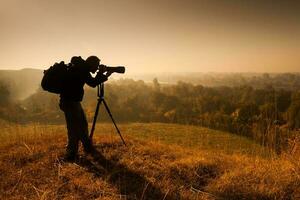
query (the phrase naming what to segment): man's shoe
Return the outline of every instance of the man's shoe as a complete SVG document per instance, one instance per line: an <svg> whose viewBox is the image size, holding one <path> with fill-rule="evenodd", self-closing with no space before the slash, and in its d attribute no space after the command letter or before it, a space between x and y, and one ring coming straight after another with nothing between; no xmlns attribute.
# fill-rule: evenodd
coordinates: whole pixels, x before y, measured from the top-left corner
<svg viewBox="0 0 300 200"><path fill-rule="evenodd" d="M78 160L79 158L77 154L68 154L68 153L64 156L63 161L68 162L74 162Z"/></svg>
<svg viewBox="0 0 300 200"><path fill-rule="evenodd" d="M94 154L96 151L95 147L92 145L89 146L85 148L84 147L84 152L87 154Z"/></svg>

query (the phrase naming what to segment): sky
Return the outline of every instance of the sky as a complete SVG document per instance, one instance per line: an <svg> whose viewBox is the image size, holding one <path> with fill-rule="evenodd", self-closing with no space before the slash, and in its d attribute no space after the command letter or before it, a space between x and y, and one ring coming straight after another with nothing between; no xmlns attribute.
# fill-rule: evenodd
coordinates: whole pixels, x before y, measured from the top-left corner
<svg viewBox="0 0 300 200"><path fill-rule="evenodd" d="M112 66L125 65L128 73L183 72L300 72L300 1L278 0L157 0L0 0L0 69L7 69L34 68L45 69L55 62L63 60L69 62L72 56L79 55L85 58L90 55L97 55L104 64Z"/></svg>

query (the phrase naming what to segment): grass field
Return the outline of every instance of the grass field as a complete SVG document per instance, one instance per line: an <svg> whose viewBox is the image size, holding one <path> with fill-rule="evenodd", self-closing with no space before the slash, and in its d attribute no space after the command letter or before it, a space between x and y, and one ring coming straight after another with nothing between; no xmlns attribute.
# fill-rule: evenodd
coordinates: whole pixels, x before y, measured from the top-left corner
<svg viewBox="0 0 300 200"><path fill-rule="evenodd" d="M174 124L152 123L133 123L131 124L119 124L119 127L123 136L128 136L144 140L169 144L175 144L187 148L203 150L212 150L229 154L246 154L254 156L261 156L265 157L276 156L267 149L257 144L248 138L224 132L197 126L190 126ZM42 138L46 136L61 133L64 138L66 130L64 125L45 125L31 124L29 125L13 125L3 126L0 137L3 143L23 139L23 140L30 139L33 137L38 138ZM100 123L96 125L95 134L110 138L113 135L118 135L112 124L106 123Z"/></svg>
<svg viewBox="0 0 300 200"><path fill-rule="evenodd" d="M12 124L2 124L0 138L0 199L296 199L300 198L300 165L299 158L292 154L276 156L246 138L235 136L231 134L199 127L157 123L137 124L121 124L120 129L127 143L127 147L123 146L119 138L111 124L98 124L94 138L99 154L92 156L80 153L80 159L75 163L66 163L59 159L63 156L66 140L65 126L60 125L47 126L33 124L24 126Z"/></svg>

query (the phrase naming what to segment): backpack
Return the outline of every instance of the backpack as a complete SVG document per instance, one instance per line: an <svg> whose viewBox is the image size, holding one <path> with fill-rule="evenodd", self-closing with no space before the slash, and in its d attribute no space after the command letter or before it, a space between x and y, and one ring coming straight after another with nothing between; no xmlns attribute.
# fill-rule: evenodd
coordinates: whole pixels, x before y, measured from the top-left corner
<svg viewBox="0 0 300 200"><path fill-rule="evenodd" d="M44 70L44 74L42 79L41 81L41 85L43 89L49 92L53 93L60 94L63 88L63 86L69 67L70 66L66 65L62 60L60 63L56 63L52 66L46 70Z"/></svg>

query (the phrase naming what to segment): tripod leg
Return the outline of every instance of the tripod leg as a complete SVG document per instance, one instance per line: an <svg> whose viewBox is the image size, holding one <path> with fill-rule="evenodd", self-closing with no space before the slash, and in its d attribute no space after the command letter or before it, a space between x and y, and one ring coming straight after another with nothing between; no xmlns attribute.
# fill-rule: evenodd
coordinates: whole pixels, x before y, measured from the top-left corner
<svg viewBox="0 0 300 200"><path fill-rule="evenodd" d="M92 140L92 139L94 132L96 123L99 110L100 105L102 101L102 99L98 99L98 100L94 116L93 121L92 127L91 130L90 136L89 136L91 140Z"/></svg>
<svg viewBox="0 0 300 200"><path fill-rule="evenodd" d="M120 132L120 131L117 126L115 122L108 106L106 103L106 102L103 98L103 103L112 121L121 139L125 146L126 146L126 144Z"/></svg>

